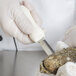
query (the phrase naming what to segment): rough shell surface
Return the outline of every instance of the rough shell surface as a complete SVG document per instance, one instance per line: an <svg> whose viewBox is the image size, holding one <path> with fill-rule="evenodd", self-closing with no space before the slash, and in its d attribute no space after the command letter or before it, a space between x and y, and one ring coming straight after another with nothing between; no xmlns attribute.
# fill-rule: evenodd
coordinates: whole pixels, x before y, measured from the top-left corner
<svg viewBox="0 0 76 76"><path fill-rule="evenodd" d="M45 59L43 60L40 66L40 72L43 73L52 74L56 74L59 67L63 65L67 62L71 61L72 62L76 62L76 48L66 48L68 49L63 49L63 50L55 53L49 56Z"/></svg>

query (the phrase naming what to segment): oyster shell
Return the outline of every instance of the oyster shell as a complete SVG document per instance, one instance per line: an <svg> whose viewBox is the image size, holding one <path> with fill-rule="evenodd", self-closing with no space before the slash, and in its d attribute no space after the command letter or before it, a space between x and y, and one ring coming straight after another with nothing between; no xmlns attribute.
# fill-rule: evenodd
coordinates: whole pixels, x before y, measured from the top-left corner
<svg viewBox="0 0 76 76"><path fill-rule="evenodd" d="M63 65L67 62L71 61L72 62L76 62L76 48L67 48L65 49L64 49L61 51L55 53L49 56L45 59L44 59L40 65L40 72L43 73L52 74L56 74L59 67Z"/></svg>

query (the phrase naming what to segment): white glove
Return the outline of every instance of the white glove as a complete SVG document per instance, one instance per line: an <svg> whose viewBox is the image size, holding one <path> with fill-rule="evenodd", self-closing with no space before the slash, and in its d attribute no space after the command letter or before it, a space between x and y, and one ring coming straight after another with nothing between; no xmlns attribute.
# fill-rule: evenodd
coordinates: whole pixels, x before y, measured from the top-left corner
<svg viewBox="0 0 76 76"><path fill-rule="evenodd" d="M0 20L1 26L5 32L11 36L16 38L23 43L28 44L26 43L31 43L32 42L30 38L29 39L29 34L31 34L33 30L32 24L31 23L24 14L24 13L21 8L21 4L22 5L26 7L30 10L31 14L38 25L41 25L41 21L32 7L26 0L0 0Z"/></svg>
<svg viewBox="0 0 76 76"><path fill-rule="evenodd" d="M72 62L68 62L59 68L57 73L56 76L76 76L76 64Z"/></svg>
<svg viewBox="0 0 76 76"><path fill-rule="evenodd" d="M69 29L68 30L65 34L63 40L65 43L72 47L76 47L76 25L74 26Z"/></svg>

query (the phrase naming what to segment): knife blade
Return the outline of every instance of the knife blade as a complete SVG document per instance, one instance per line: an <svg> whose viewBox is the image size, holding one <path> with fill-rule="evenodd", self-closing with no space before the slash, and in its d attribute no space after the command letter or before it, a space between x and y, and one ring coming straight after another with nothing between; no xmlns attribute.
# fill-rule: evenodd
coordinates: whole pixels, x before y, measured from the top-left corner
<svg viewBox="0 0 76 76"><path fill-rule="evenodd" d="M54 53L54 51L51 46L50 46L46 40L43 40L39 41L40 44L43 49L48 56Z"/></svg>

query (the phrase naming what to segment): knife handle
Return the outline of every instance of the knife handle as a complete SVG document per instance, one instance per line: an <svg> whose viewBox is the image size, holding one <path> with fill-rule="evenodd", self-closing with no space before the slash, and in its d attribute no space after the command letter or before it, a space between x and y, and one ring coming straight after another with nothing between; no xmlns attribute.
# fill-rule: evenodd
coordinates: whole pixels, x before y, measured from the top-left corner
<svg viewBox="0 0 76 76"><path fill-rule="evenodd" d="M29 9L23 6L21 6L22 9L25 15L30 21L32 23L33 27L34 28L32 33L29 35L32 40L32 41L37 42L39 41L45 37L44 31L37 25L30 12Z"/></svg>

